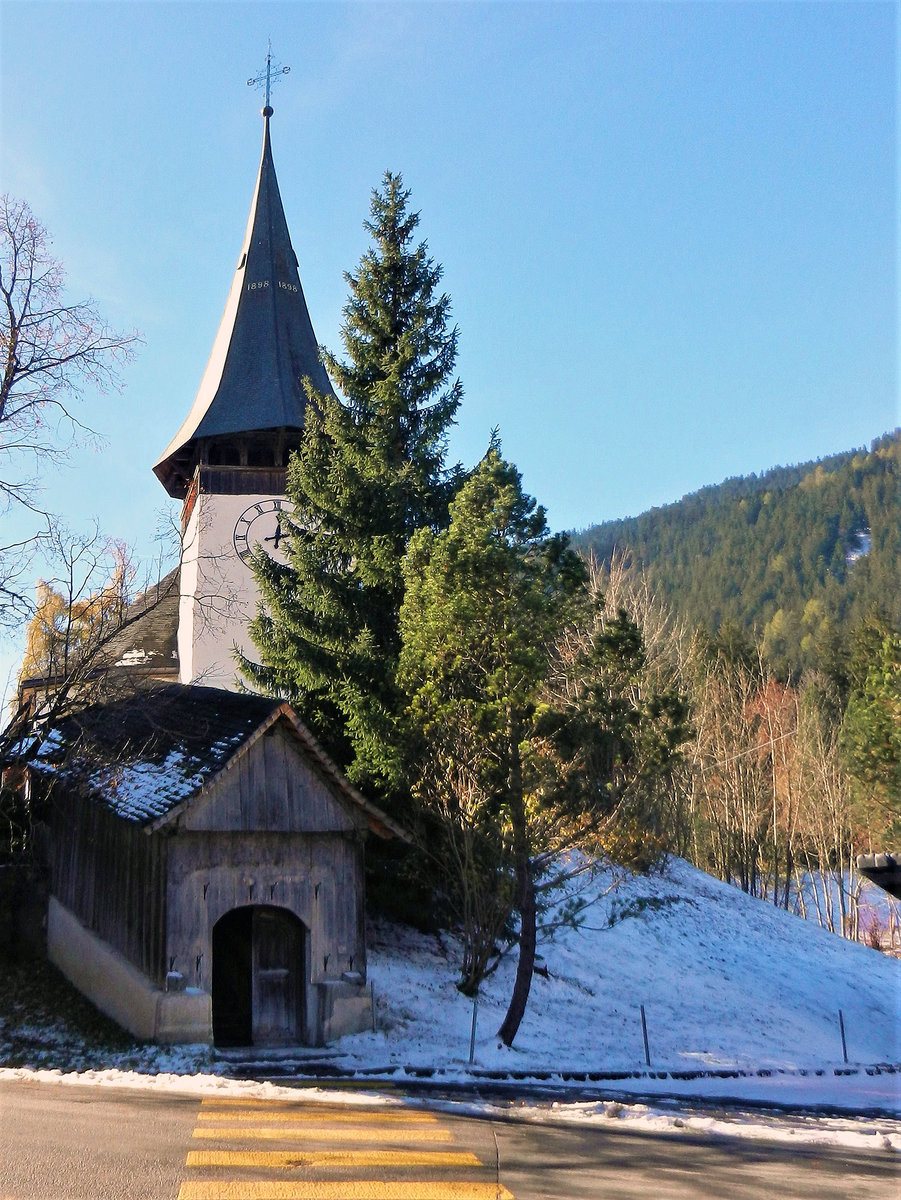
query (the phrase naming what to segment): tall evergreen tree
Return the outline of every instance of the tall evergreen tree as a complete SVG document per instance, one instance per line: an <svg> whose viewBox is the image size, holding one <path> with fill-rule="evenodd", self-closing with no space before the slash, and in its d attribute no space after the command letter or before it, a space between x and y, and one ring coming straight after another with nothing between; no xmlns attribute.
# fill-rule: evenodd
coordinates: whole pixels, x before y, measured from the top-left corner
<svg viewBox="0 0 901 1200"><path fill-rule="evenodd" d="M519 915L519 958L509 1008L497 1036L512 1044L526 1007L534 965L540 898L575 869L572 848L613 853L619 861L645 862L660 849L650 830L660 783L686 733L683 701L650 680L640 631L623 611L610 618L588 585L586 568L563 535L549 535L544 512L522 489L519 473L492 448L453 500L449 529L436 535L423 529L411 540L405 565L407 587L401 618L400 678L410 695L406 729L417 752L410 755L413 792L438 825L428 831L442 886L460 915L464 947L460 986L467 995L476 993L514 909Z"/></svg>
<svg viewBox="0 0 901 1200"><path fill-rule="evenodd" d="M529 818L531 795L523 749L528 745L538 693L546 674L549 646L562 622L569 598L585 583L585 567L561 535L549 536L543 509L522 491L519 473L492 449L458 494L448 530L436 536L423 529L412 539L406 562L407 593L402 611L401 678L410 695L409 725L420 752L414 787L421 801L440 817L448 843L451 875L457 860L466 868L460 880L449 879L450 889L480 900L464 916L464 959L461 989L476 992L491 948L512 908L521 914L520 961L515 994L524 1010L535 953L536 923L533 832ZM502 1036L512 1043L522 1011Z"/></svg>
<svg viewBox="0 0 901 1200"><path fill-rule="evenodd" d="M872 620L867 631L860 631L855 659L858 672L865 662L864 654L869 650L870 656L865 675L852 692L841 727L840 744L856 788L864 817L868 826L887 830L895 838L901 831L901 634L886 629L881 642L874 646L871 638L878 625Z"/></svg>
<svg viewBox="0 0 901 1200"><path fill-rule="evenodd" d="M458 329L450 327L450 299L438 290L443 269L429 256L426 242L413 243L420 215L408 210L409 193L398 174L386 173L380 189L373 192L368 230L373 241L355 274L346 274L350 292L341 329L345 358L324 352L324 363L343 398L309 390L304 443L289 465L286 490L294 511L285 525L285 565L258 554L254 565L263 603L250 629L260 655L259 665L242 658L240 667L253 686L294 701L332 753L355 780L379 784L384 795L401 773L394 727L401 702L395 679L399 648L398 615L403 598L402 562L408 540L416 529L443 527L460 469L446 470L447 434L461 400L461 383L454 377Z"/></svg>

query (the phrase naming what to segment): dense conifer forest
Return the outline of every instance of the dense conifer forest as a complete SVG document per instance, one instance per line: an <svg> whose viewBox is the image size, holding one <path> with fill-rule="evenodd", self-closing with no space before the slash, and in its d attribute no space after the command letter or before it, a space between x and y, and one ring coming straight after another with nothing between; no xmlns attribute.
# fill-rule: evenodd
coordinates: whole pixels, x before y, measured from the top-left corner
<svg viewBox="0 0 901 1200"><path fill-rule="evenodd" d="M775 673L789 679L812 667L829 669L851 630L876 611L896 629L901 621L901 429L876 439L868 450L859 449L796 466L777 467L758 475L730 479L633 518L604 522L574 536L575 546L607 568L615 555L624 556L632 571L643 573L655 592L688 627L705 626L712 634L725 627L737 627L759 644Z"/></svg>

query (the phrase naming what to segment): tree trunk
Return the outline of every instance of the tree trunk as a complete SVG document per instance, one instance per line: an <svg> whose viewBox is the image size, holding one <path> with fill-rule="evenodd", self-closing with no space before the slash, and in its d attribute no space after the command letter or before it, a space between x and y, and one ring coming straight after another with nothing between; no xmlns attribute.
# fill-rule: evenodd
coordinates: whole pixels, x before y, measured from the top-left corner
<svg viewBox="0 0 901 1200"><path fill-rule="evenodd" d="M536 911L534 885L531 864L527 858L523 863L519 864L517 872L520 877L520 910L521 924L517 970L509 1007L498 1034L504 1045L511 1046L523 1018L530 990L535 960L536 946Z"/></svg>
<svg viewBox="0 0 901 1200"><path fill-rule="evenodd" d="M530 990L535 959L537 928L535 897L527 822L523 794L522 767L519 750L520 726L518 719L511 713L509 719L510 764L509 779L509 802L514 841L514 857L519 895L520 937L517 970L508 1010L498 1034L504 1044L511 1046L523 1018Z"/></svg>

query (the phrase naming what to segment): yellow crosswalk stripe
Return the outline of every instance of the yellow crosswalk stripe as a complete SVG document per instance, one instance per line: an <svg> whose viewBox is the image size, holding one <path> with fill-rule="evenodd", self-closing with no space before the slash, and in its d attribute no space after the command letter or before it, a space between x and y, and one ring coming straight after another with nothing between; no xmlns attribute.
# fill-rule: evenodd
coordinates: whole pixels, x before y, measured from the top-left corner
<svg viewBox="0 0 901 1200"><path fill-rule="evenodd" d="M194 1138L226 1144L225 1148L189 1151L185 1168L226 1168L257 1173L257 1179L196 1179L183 1181L177 1200L515 1200L513 1193L499 1183L435 1178L439 1173L457 1173L451 1169L484 1167L477 1155L468 1151L429 1149L430 1144L454 1142L453 1131L441 1125L436 1114L400 1107L350 1108L314 1102L271 1101L237 1097L204 1097L193 1134ZM425 1168L431 1178L415 1180L374 1178L328 1179L328 1170L350 1172L359 1167L362 1174L397 1174L408 1168ZM294 1169L327 1176L310 1179L260 1178L263 1173L276 1174ZM279 1149L232 1149L227 1146L249 1140L281 1142ZM310 1148L317 1143L328 1142L328 1149ZM410 1148L396 1149L396 1143L406 1143ZM345 1143L343 1148L333 1148L335 1143Z"/></svg>
<svg viewBox="0 0 901 1200"><path fill-rule="evenodd" d="M302 1123L284 1124L280 1126L227 1126L207 1125L196 1127L192 1135L196 1139L253 1139L314 1141L319 1140L337 1141L448 1142L454 1140L450 1130L438 1127L430 1128L408 1128L396 1126L379 1127L364 1125L312 1128Z"/></svg>
<svg viewBox="0 0 901 1200"><path fill-rule="evenodd" d="M278 1100L269 1100L240 1096L204 1096L201 1100L202 1107L214 1106L223 1107L271 1107L282 1106L289 1102Z"/></svg>
<svg viewBox="0 0 901 1200"><path fill-rule="evenodd" d="M332 1182L322 1181L300 1182L274 1181L248 1182L222 1182L190 1181L182 1184L177 1200L515 1200L513 1194L502 1185L494 1183L438 1182L428 1181L414 1182L356 1181Z"/></svg>
<svg viewBox="0 0 901 1200"><path fill-rule="evenodd" d="M474 1153L466 1151L419 1151L359 1150L337 1151L240 1151L224 1150L220 1151L190 1151L187 1156L187 1167L206 1167L217 1166L283 1168L303 1167L312 1168L337 1168L423 1166L435 1167L458 1166L481 1166L481 1162Z"/></svg>
<svg viewBox="0 0 901 1200"><path fill-rule="evenodd" d="M327 1123L331 1125L337 1123L387 1123L436 1124L438 1119L434 1114L410 1110L363 1111L345 1110L332 1111L324 1105L286 1106L287 1102L263 1107L239 1108L234 1105L222 1105L222 1111L206 1105L197 1115L200 1121L283 1121L287 1122L304 1121ZM243 1101L241 1106L246 1106L247 1102Z"/></svg>

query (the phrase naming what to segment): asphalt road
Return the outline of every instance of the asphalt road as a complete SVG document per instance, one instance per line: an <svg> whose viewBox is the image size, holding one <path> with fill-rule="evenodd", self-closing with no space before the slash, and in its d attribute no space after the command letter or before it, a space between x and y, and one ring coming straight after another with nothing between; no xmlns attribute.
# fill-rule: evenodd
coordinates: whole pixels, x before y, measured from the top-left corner
<svg viewBox="0 0 901 1200"><path fill-rule="evenodd" d="M0 1084L0 1200L174 1200L184 1175L186 1148L190 1145L199 1100L141 1091L19 1082Z"/></svg>
<svg viewBox="0 0 901 1200"><path fill-rule="evenodd" d="M853 1153L720 1138L712 1139L527 1122L511 1117L490 1120L456 1116L445 1111L329 1108L327 1119L300 1094L296 1102L215 1101L168 1094L15 1081L0 1085L0 1200L436 1200L739 1200L777 1197L782 1200L892 1200L901 1195L898 1158L889 1152Z"/></svg>

